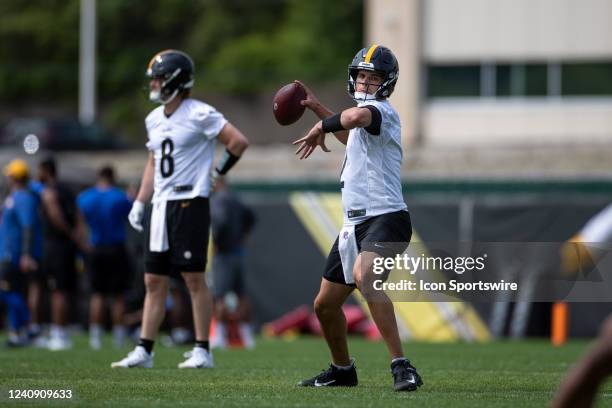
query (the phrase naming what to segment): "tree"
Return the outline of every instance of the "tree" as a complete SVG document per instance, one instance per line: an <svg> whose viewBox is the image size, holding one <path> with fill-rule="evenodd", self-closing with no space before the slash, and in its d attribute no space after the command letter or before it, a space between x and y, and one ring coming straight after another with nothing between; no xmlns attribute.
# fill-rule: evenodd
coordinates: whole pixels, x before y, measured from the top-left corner
<svg viewBox="0 0 612 408"><path fill-rule="evenodd" d="M142 116L150 106L146 101L146 64L157 51L168 48L179 48L189 53L195 59L197 72L195 93L202 89L241 95L257 93L295 78L317 83L345 79L347 65L354 53L362 44L362 0L207 0L97 0L98 45L97 56L98 96L107 123L134 132L142 127ZM0 8L0 100L22 105L45 104L56 106L71 106L74 113L78 96L79 0L1 0Z"/></svg>

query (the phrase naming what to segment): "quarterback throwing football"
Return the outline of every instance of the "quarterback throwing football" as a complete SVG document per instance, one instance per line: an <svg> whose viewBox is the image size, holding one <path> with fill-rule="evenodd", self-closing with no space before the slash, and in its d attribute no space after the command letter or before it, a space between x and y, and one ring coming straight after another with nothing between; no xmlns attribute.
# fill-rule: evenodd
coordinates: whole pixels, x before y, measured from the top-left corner
<svg viewBox="0 0 612 408"><path fill-rule="evenodd" d="M399 69L397 59L388 48L376 45L358 51L349 67L348 93L357 102L357 106L335 114L321 104L311 91L306 88L306 99L301 102L321 119L304 137L293 143L299 145L296 153L303 159L308 158L318 146L326 152L325 135L330 132L347 147L340 177L344 218L344 225L329 254L319 292L314 302L314 307L332 356L332 363L328 369L314 377L300 382L301 386L355 386L358 382L354 360L350 358L347 343L347 324L341 307L355 287L364 295L373 319L389 350L395 391L413 391L423 383L414 366L404 357L392 303L384 292L373 293L372 283L373 261L378 256L392 256L397 251L402 252L410 241L412 233L410 217L403 199L400 175L402 152L399 115L387 100L393 91L398 78Z"/></svg>
<svg viewBox="0 0 612 408"><path fill-rule="evenodd" d="M196 338L195 347L184 362L178 364L178 368L208 368L214 365L209 346L209 330L212 308L212 300L204 278L210 224L209 197L214 179L217 175L226 173L238 160L249 144L245 136L210 105L189 97L194 81L194 63L187 54L176 50L165 50L156 54L148 64L147 75L150 79L150 100L161 104L148 115L145 121L148 137L147 147L150 152L136 200L128 217L132 226L139 231L145 230L145 296L139 345L122 360L112 363L111 367L153 367L153 344L165 314L165 305L170 276L182 276L190 293ZM212 171L216 140L225 145L226 149L216 168ZM145 202L152 200L151 220L143 223Z"/></svg>

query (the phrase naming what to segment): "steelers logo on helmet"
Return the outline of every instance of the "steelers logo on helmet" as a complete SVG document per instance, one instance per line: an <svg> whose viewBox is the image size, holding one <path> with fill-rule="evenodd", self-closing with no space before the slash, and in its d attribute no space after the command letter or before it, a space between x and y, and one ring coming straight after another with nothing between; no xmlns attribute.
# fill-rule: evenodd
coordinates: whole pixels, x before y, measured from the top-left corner
<svg viewBox="0 0 612 408"><path fill-rule="evenodd" d="M392 93L395 87L399 74L399 65L395 56L389 48L375 44L371 46L364 48L357 52L351 63L348 67L348 79L347 90L349 94L354 100L359 101L383 99L389 97ZM364 92L356 92L356 87L357 75L360 70L372 71L378 73L382 76L383 80L381 84L374 94L368 94Z"/></svg>
<svg viewBox="0 0 612 408"><path fill-rule="evenodd" d="M192 87L194 83L194 77L195 69L193 61L187 54L181 51L172 49L162 51L156 54L149 63L146 73L147 77L151 79L160 79L160 84L159 88L150 88L149 99L154 102L163 104L167 104L175 98L181 92Z"/></svg>

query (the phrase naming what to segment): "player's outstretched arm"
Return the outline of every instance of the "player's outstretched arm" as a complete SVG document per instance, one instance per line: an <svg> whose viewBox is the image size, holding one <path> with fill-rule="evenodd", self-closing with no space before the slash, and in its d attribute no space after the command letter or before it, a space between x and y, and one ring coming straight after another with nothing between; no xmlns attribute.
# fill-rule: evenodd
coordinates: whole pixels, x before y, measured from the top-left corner
<svg viewBox="0 0 612 408"><path fill-rule="evenodd" d="M299 146L295 153L296 155L300 154L300 160L304 159L309 157L316 148L319 145L324 152L329 152L330 150L326 147L325 142L325 133L322 128L320 120L305 136L297 140L292 143L294 145L299 145Z"/></svg>
<svg viewBox="0 0 612 408"><path fill-rule="evenodd" d="M372 114L370 110L366 108L354 107L344 110L341 114L340 119L340 123L343 128L349 130L355 128L364 128L369 126L372 122Z"/></svg>
<svg viewBox="0 0 612 408"><path fill-rule="evenodd" d="M323 151L330 152L325 143L325 137L326 133L336 133L342 131L346 132L348 139L348 130L358 127L368 127L372 122L372 113L368 108L350 108L338 114L333 115L318 122L314 126L305 136L293 142L294 145L300 145L294 154L300 155L300 160L310 156L317 146L320 146ZM346 144L346 140L342 143Z"/></svg>
<svg viewBox="0 0 612 408"><path fill-rule="evenodd" d="M301 104L311 110L318 118L322 120L329 117L333 116L335 113L323 105L309 88L303 83L301 81L295 80L294 82L298 84L303 87L306 93L306 99L300 102ZM341 131L334 132L335 137L342 143L346 145L348 138L348 131L344 130L339 130Z"/></svg>
<svg viewBox="0 0 612 408"><path fill-rule="evenodd" d="M306 99L301 101L301 104L312 111L319 119L323 119L330 116L334 113L322 104L311 90L303 83L301 81L295 80L294 82L298 84L305 90L306 94Z"/></svg>

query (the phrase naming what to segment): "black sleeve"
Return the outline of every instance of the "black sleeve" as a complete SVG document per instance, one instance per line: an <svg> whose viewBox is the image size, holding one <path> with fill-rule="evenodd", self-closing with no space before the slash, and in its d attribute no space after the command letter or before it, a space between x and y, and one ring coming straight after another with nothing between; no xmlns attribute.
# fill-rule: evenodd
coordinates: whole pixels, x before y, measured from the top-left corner
<svg viewBox="0 0 612 408"><path fill-rule="evenodd" d="M373 135L380 135L382 116L378 108L372 105L366 105L362 107L370 110L372 118L371 124L364 128L367 132Z"/></svg>

